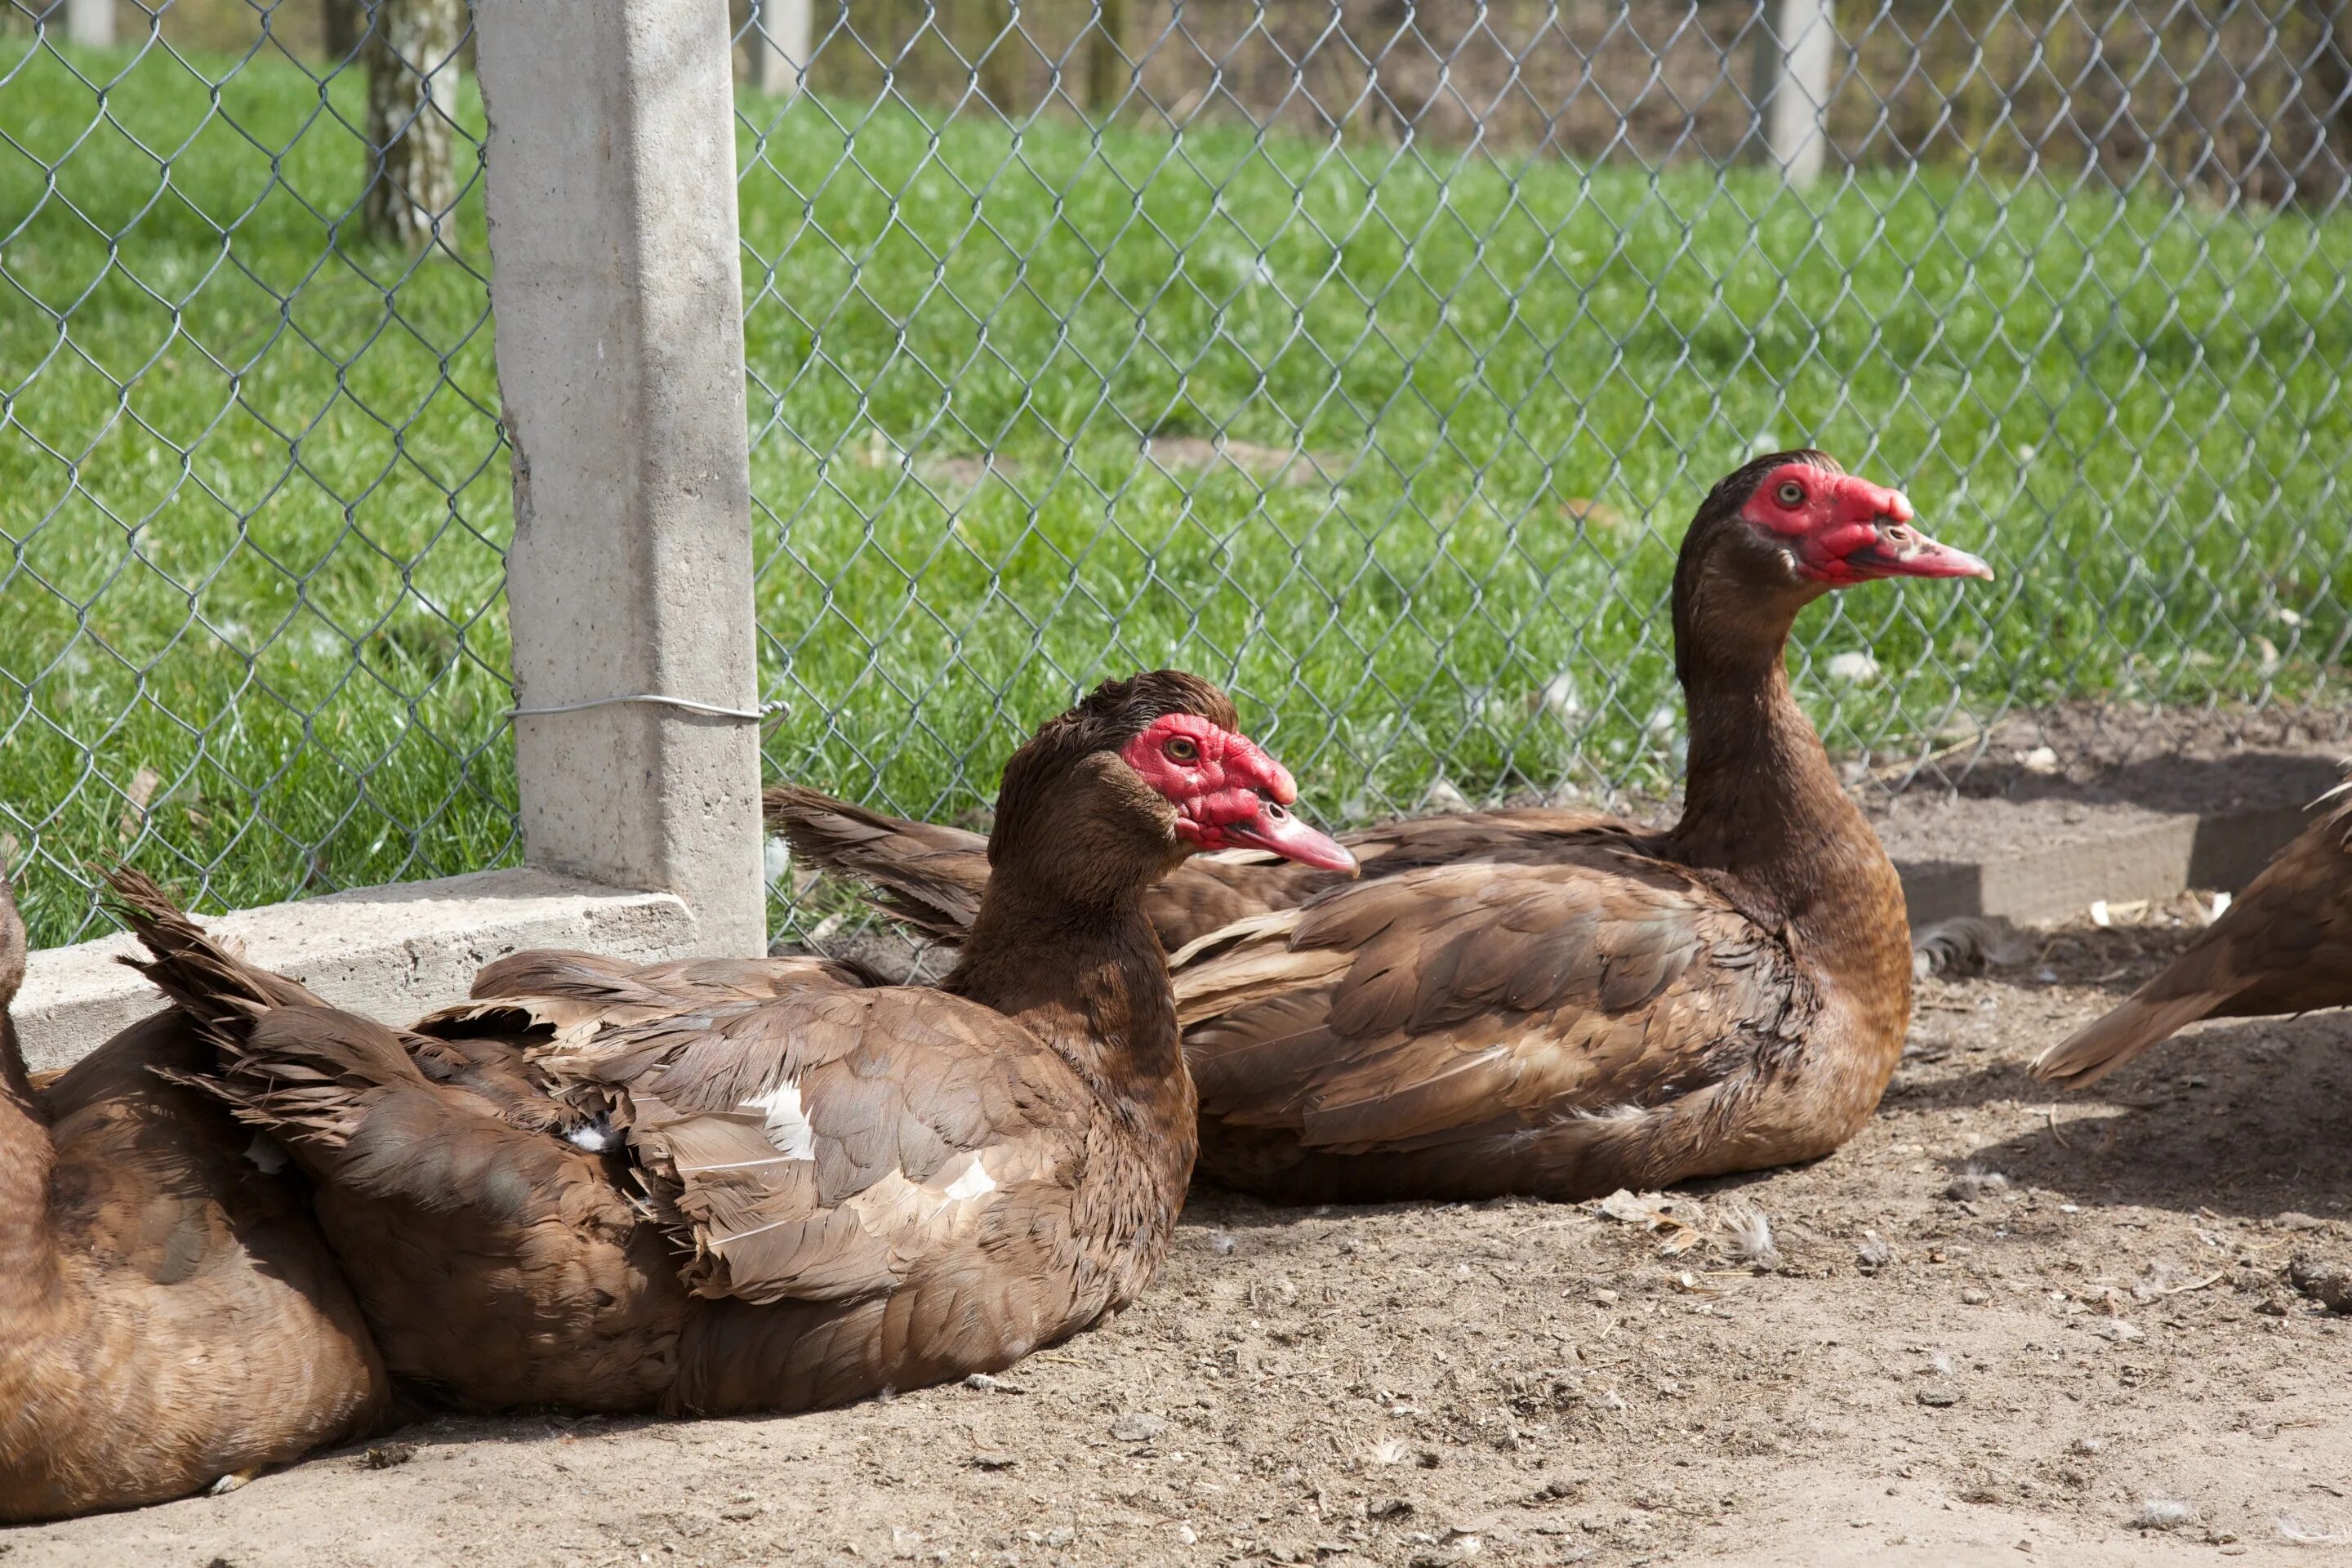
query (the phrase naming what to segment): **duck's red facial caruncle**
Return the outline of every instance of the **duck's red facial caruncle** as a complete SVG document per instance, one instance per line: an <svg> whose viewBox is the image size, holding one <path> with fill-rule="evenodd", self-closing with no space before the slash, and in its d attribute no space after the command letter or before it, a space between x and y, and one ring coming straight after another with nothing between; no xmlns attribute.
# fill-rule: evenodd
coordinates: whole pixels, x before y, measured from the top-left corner
<svg viewBox="0 0 2352 1568"><path fill-rule="evenodd" d="M1775 468L1758 486L1739 514L1748 523L1787 550L1801 575L1833 588L1889 577L1992 578L1990 566L1973 554L1938 543L1913 526L1914 508L1902 492L1800 461Z"/></svg>
<svg viewBox="0 0 2352 1568"><path fill-rule="evenodd" d="M1121 759L1177 809L1179 837L1200 852L1244 847L1267 850L1305 865L1353 873L1357 863L1346 848L1294 816L1289 809L1297 793L1289 773L1247 737L1225 730L1197 715L1179 712L1161 716L1122 749Z"/></svg>

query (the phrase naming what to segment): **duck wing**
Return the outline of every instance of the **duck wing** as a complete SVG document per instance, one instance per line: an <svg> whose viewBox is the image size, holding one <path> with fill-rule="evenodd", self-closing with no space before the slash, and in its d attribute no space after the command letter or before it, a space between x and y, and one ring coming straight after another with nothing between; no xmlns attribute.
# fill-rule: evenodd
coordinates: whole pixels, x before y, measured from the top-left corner
<svg viewBox="0 0 2352 1568"><path fill-rule="evenodd" d="M803 861L870 884L886 910L940 941L957 942L974 918L989 876L985 837L967 830L887 816L795 784L772 787L765 795L767 820ZM1638 831L1605 815L1528 807L1404 819L1341 836L1367 879L1472 858L1540 864L1598 842L1633 842ZM1268 853L1244 850L1193 858L1146 894L1145 910L1165 946L1173 950L1238 921L1293 907L1348 879L1340 874L1292 862Z"/></svg>
<svg viewBox="0 0 2352 1568"><path fill-rule="evenodd" d="M646 1409L676 1377L677 1335L688 1306L660 1228L646 1221L622 1186L626 1170L593 1119L550 1097L529 1054L549 1033L523 1020L503 1036L485 1025L454 1038L397 1029L326 1005L296 983L247 963L211 939L143 878L119 870L110 880L150 957L138 965L172 1000L208 1052L202 1066L169 1075L225 1102L238 1120L268 1133L312 1180L312 1205L392 1372L457 1403L485 1408L551 1403L591 1409Z"/></svg>
<svg viewBox="0 0 2352 1568"><path fill-rule="evenodd" d="M897 1291L929 1266L972 1255L1005 1226L1067 1227L1066 1184L1085 1160L1082 1089L1066 1066L1018 1025L979 1005L931 989L812 984L784 995L681 1012L601 1031L592 1043L550 1055L543 1064L563 1091L607 1098L659 1215L691 1255L680 1273L696 1293L752 1302L852 1300Z"/></svg>
<svg viewBox="0 0 2352 1568"><path fill-rule="evenodd" d="M1234 1184L1281 1194L1281 1163L1318 1156L1363 1159L1371 1194L1381 1156L1413 1153L1428 1191L1542 1191L1652 1173L1600 1171L1593 1145L1622 1146L1633 1122L1699 1096L1717 1108L1769 1080L1792 1057L1815 1003L1787 947L1686 872L1601 842L1548 864L1466 863L1429 868L1331 891L1303 906L1219 932L1171 960L1188 1054L1202 1100L1202 1170ZM1692 1155L1686 1128L1652 1149L1658 1170ZM1503 1145L1528 1168L1515 1175L1496 1155ZM1466 1168L1432 1173L1450 1159Z"/></svg>
<svg viewBox="0 0 2352 1568"><path fill-rule="evenodd" d="M2035 1075L2079 1089L2103 1078L2192 1022L2210 1016L2265 1016L2352 1005L2352 804L2329 812L2284 847L2229 909L2168 965L2113 1010L2035 1058Z"/></svg>

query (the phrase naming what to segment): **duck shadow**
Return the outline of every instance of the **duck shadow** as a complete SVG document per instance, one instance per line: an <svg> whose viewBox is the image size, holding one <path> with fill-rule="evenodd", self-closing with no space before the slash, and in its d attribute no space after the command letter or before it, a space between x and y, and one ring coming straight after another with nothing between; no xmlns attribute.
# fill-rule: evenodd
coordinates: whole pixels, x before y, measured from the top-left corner
<svg viewBox="0 0 2352 1568"><path fill-rule="evenodd" d="M2038 973L2045 970L2055 976L2053 984L2106 991L2121 997L2135 990L2188 948L2202 931L2202 926L2129 923L2103 928L2092 927L2021 933L2034 944L2030 957L1976 975L1953 975L1947 984L1958 989L1957 995L1939 992L1916 993L1912 1030L1915 1037L1941 1016L1966 1015L1975 1005L1969 993L1979 982L2029 988Z"/></svg>
<svg viewBox="0 0 2352 1568"><path fill-rule="evenodd" d="M1955 783L1962 796L2028 802L2046 799L2089 805L2123 804L2169 814L2193 815L2252 808L2306 805L2342 782L2337 762L2332 755L2267 749L2238 751L2223 758L2157 754L2105 769L2086 779L2032 771L2012 761L1983 760Z"/></svg>
<svg viewBox="0 0 2352 1568"><path fill-rule="evenodd" d="M2263 1218L2292 1211L2335 1215L2352 1197L2352 1009L2294 1017L2221 1022L2196 1026L2079 1095L2032 1079L2019 1062L1990 1067L1954 1084L1925 1086L1904 1098L1906 1107L1969 1106L2000 1100L2053 1107L2050 1117L1948 1164L1977 1166L2087 1206L2139 1206L2183 1213Z"/></svg>

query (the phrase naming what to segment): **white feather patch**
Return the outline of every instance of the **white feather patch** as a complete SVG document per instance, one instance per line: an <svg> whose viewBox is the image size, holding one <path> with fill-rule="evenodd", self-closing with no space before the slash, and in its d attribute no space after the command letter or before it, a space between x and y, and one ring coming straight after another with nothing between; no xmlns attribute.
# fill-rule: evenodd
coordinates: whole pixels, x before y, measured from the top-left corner
<svg viewBox="0 0 2352 1568"><path fill-rule="evenodd" d="M741 1109L764 1112L767 1139L781 1153L791 1159L814 1159L814 1131L805 1113L797 1082L788 1081L767 1092L741 1102Z"/></svg>
<svg viewBox="0 0 2352 1568"><path fill-rule="evenodd" d="M289 1157L281 1147L264 1134L256 1133L244 1156L264 1174L274 1175L283 1171L289 1163Z"/></svg>
<svg viewBox="0 0 2352 1568"><path fill-rule="evenodd" d="M573 1128L565 1133L566 1141L585 1151L594 1152L605 1152L613 1146L613 1133L607 1121L600 1117L595 1121Z"/></svg>
<svg viewBox="0 0 2352 1568"><path fill-rule="evenodd" d="M997 1184L976 1156L962 1173L945 1190L945 1196L953 1202L978 1198L996 1190Z"/></svg>

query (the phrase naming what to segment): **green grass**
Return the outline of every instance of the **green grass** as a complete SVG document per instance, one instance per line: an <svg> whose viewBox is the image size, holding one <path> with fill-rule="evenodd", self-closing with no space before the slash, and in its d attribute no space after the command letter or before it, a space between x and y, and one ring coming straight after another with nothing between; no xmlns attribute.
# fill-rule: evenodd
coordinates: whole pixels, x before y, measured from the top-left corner
<svg viewBox="0 0 2352 1568"><path fill-rule="evenodd" d="M1801 686L1836 745L1887 752L2012 705L2096 694L2172 700L2313 695L2342 659L2351 575L2337 474L2352 434L2338 368L2352 361L2352 220L2215 214L2162 200L1874 174L1808 207L1758 174L1483 162L1212 132L1168 137L1042 124L1014 142L1003 131L815 100L749 109L742 200L766 685L793 706L768 741L775 771L926 813L977 805L1010 745L1082 680L1141 664L1182 663L1228 681L1327 817L1412 806L1440 773L1475 798L1562 780L1655 787L1672 773L1662 605L1676 535L1705 485L1759 442L1815 442L1909 490L1932 531L1995 561L1999 584L1877 584L1811 612ZM203 81L170 60L142 62L109 101L172 172L91 120L92 93L43 53L0 83L0 126L34 157L2 152L0 525L18 548L0 634L1 768L41 940L78 935L89 908L72 868L121 847L217 904L498 863L514 854L498 554L508 516L475 193L447 256L331 253L324 225L356 197L361 152L303 73L262 57L228 77L210 121ZM1337 464L1338 485L1265 488L1237 472L1164 474L1137 456L1142 432L1298 446ZM958 509L938 462L987 450L1015 466ZM1834 688L1811 673L1828 654L1864 647L1880 660L1875 683ZM163 775L142 822L121 795L142 766ZM1563 709L1530 700L1566 671L1578 699Z"/></svg>

